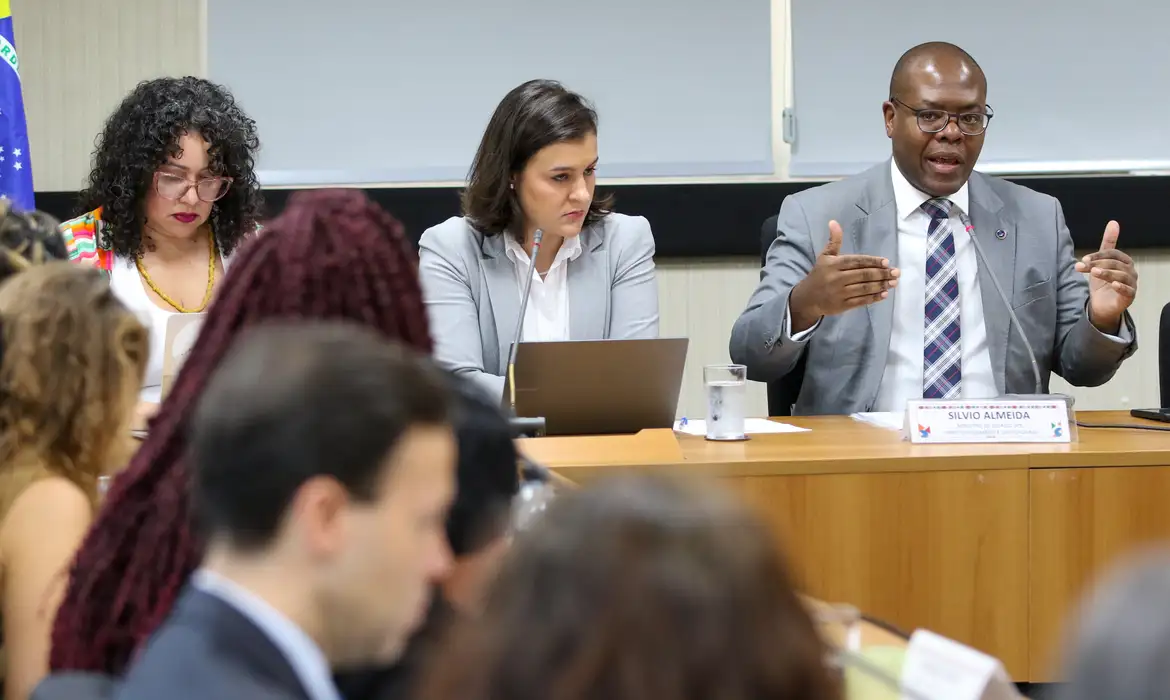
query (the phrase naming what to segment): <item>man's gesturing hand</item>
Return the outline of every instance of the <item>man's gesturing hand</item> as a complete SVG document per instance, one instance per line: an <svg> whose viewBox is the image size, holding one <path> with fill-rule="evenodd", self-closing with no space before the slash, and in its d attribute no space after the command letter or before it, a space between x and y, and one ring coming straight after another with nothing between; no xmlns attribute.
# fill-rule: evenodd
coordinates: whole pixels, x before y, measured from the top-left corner
<svg viewBox="0 0 1170 700"><path fill-rule="evenodd" d="M877 302L888 296L888 290L896 285L900 272L891 266L888 259L867 255L840 255L843 233L837 221L829 221L829 241L817 259L812 271L794 287L789 298L789 308L792 319L791 333L796 333L808 329L823 316L837 315L851 309Z"/></svg>
<svg viewBox="0 0 1170 700"><path fill-rule="evenodd" d="M1132 258L1117 248L1119 225L1116 221L1109 221L1105 229L1099 251L1089 254L1075 264L1077 271L1090 274L1089 321L1104 333L1115 335L1120 332L1121 320L1124 313L1134 301L1137 291L1138 275Z"/></svg>

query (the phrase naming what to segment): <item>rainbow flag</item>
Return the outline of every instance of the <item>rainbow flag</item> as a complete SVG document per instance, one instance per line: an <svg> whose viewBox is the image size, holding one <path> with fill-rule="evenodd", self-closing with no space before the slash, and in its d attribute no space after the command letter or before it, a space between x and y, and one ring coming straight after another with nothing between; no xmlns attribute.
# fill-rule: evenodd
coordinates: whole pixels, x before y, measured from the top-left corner
<svg viewBox="0 0 1170 700"><path fill-rule="evenodd" d="M15 208L31 211L34 207L34 195L32 171L29 159L29 146L26 121L19 72L19 59L16 51L14 29L9 0L0 0L0 64L0 111L0 197L13 200Z"/></svg>

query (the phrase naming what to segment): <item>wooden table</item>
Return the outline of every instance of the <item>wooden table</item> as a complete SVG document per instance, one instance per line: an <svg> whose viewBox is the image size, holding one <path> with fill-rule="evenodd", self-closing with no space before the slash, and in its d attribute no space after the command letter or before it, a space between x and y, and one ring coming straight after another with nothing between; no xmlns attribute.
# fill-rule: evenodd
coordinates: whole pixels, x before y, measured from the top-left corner
<svg viewBox="0 0 1170 700"><path fill-rule="evenodd" d="M928 628L999 657L1016 681L1053 682L1066 620L1088 584L1118 557L1143 544L1170 538L1170 433L1127 429L1080 429L1080 442L1070 445L910 445L896 433L841 417L792 418L790 422L812 432L756 436L744 443L716 443L663 430L624 436L546 438L520 441L524 453L578 483L628 470L684 471L719 479L753 505L778 536L805 592L822 600L846 601L903 629ZM1120 412L1082 412L1079 420L1098 423L1145 423Z"/></svg>

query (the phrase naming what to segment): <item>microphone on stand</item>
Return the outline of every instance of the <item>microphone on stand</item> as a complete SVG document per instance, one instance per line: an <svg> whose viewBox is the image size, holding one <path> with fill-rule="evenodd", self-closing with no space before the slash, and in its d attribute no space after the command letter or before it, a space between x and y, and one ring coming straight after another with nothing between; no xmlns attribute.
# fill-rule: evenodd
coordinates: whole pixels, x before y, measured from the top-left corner
<svg viewBox="0 0 1170 700"><path fill-rule="evenodd" d="M525 316L536 266L536 258L541 245L543 234L542 229L537 229L534 233L529 261L530 265L522 296L515 332L509 352L506 366L507 376L508 400L510 411L509 420L514 429L522 433L536 436L544 433L545 422L543 418L523 418L516 416L516 392L514 370L518 347L522 338Z"/></svg>
<svg viewBox="0 0 1170 700"><path fill-rule="evenodd" d="M1007 311L1011 322L1019 334L1030 361L1034 382L1034 395L1010 395L1022 398L1051 398L1056 395L1043 394L1043 384L1039 367L1033 348L1026 335L1025 330L995 274L993 268L988 263L978 239L974 234L974 227L966 213L959 212L960 219L973 244L981 264L987 268L988 275ZM1072 400L1071 396L1059 395L1068 401L1071 406Z"/></svg>

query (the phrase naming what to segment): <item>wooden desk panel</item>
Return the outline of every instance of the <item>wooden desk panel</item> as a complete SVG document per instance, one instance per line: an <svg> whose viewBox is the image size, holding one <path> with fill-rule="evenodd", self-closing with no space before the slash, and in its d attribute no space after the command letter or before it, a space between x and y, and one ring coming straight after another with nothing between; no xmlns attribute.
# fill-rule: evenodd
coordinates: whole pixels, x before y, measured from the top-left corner
<svg viewBox="0 0 1170 700"><path fill-rule="evenodd" d="M691 472L723 480L757 508L780 536L809 593L823 599L845 601L908 630L926 626L1001 658L1016 681L1051 681L1063 622L1087 585L1120 555L1149 541L1170 536L1170 432L1080 429L1080 441L1072 445L911 445L896 433L841 417L783 419L812 432L755 436L744 443L716 443L663 431L645 431L637 436L544 439L520 442L522 450L570 479L581 482L629 469ZM1080 412L1080 420L1095 423L1144 423L1120 412Z"/></svg>
<svg viewBox="0 0 1170 700"><path fill-rule="evenodd" d="M1027 577L1028 573L1028 477L1025 469L1009 470L730 478L723 480L757 510L777 534L805 593L823 600L844 601L904 629L928 628L980 649L993 649L1014 677L1025 677L1028 669Z"/></svg>
<svg viewBox="0 0 1170 700"><path fill-rule="evenodd" d="M1031 662L1027 678L1034 682L1055 681L1068 621L1085 593L1108 568L1143 545L1170 539L1170 466L1060 469L1037 469L1030 471L1030 561L1029 590Z"/></svg>

